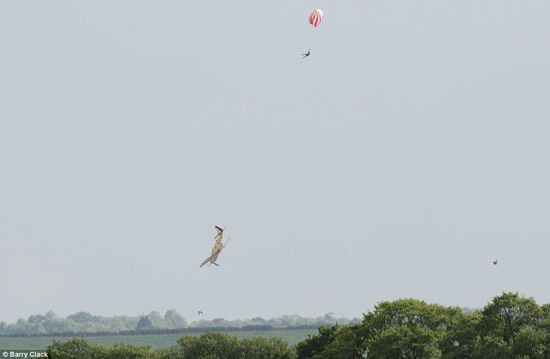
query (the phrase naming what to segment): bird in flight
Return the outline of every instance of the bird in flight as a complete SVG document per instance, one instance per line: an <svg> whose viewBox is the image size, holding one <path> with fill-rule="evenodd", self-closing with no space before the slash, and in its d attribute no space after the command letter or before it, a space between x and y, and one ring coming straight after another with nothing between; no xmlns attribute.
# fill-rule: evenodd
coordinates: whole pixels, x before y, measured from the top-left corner
<svg viewBox="0 0 550 359"><path fill-rule="evenodd" d="M215 226L217 233L214 238L215 238L215 243L212 249L211 254L208 258L207 258L201 263L200 268L207 264L207 263L212 264L219 266L216 262L217 259L222 250L224 249L229 240L229 238L225 243L222 243L223 233L224 229L218 226Z"/></svg>
<svg viewBox="0 0 550 359"><path fill-rule="evenodd" d="M495 259L492 263L495 265L499 264L498 263L498 259Z"/></svg>
<svg viewBox="0 0 550 359"><path fill-rule="evenodd" d="M203 312L199 310L198 313L198 315L202 315L203 313Z"/></svg>
<svg viewBox="0 0 550 359"><path fill-rule="evenodd" d="M305 58L311 55L311 52L309 48L307 52L302 54L302 58Z"/></svg>

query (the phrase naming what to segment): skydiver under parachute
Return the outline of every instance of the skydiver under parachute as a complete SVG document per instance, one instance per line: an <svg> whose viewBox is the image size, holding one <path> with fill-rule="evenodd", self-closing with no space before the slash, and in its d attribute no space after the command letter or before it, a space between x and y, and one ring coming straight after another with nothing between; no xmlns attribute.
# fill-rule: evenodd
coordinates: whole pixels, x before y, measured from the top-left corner
<svg viewBox="0 0 550 359"><path fill-rule="evenodd" d="M316 28L318 26L319 26L324 16L324 12L320 9L316 9L310 14L309 18L309 22L312 26ZM302 58L305 58L311 55L311 52L309 48L307 52L302 54Z"/></svg>
<svg viewBox="0 0 550 359"><path fill-rule="evenodd" d="M212 249L211 256L207 258L200 264L200 268L204 266L206 264L213 264L217 266L219 266L216 262L217 259L219 255L225 247L229 241L229 239L224 243L222 243L222 241L223 233L224 229L218 226L214 226L217 232L216 236L214 237L216 241L215 242L214 246Z"/></svg>

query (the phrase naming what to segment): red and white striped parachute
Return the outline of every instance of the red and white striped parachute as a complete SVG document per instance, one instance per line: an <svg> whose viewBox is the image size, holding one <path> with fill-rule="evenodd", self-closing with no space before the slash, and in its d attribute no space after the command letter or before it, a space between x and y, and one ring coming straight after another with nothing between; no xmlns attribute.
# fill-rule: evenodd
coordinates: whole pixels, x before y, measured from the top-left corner
<svg viewBox="0 0 550 359"><path fill-rule="evenodd" d="M309 18L309 22L312 26L317 27L321 22L323 18L324 14L322 10L320 9L316 9L310 14Z"/></svg>

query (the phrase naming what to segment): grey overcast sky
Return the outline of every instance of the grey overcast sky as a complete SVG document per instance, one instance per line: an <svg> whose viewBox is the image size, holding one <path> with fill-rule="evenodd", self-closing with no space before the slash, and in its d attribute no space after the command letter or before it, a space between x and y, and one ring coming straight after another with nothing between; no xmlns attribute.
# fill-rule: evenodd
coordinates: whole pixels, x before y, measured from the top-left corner
<svg viewBox="0 0 550 359"><path fill-rule="evenodd" d="M450 306L480 307L503 291L516 291L550 303L550 2L546 0L429 0L265 1L261 0L139 1L0 1L0 203L1 287L0 320L10 321L50 309L63 316L82 310L101 315L149 313L174 308L192 321L198 308L212 318L272 317L280 314L359 316L382 300L413 297ZM218 260L220 267L197 268L213 245L214 225L226 226L233 239ZM325 12L324 22L314 31L306 21L310 12L319 5ZM303 61L300 54L311 47L312 55Z"/></svg>

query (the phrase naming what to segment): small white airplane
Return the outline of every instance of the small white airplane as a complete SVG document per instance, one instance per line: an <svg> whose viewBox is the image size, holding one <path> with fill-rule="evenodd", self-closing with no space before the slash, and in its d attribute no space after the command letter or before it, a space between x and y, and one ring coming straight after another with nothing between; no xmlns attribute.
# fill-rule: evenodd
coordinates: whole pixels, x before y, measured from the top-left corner
<svg viewBox="0 0 550 359"><path fill-rule="evenodd" d="M213 264L217 266L219 266L216 262L217 259L222 250L223 250L229 241L229 239L224 243L222 243L222 240L224 228L218 227L220 226L215 226L217 233L214 238L216 240L210 256L210 257L207 258L201 263L200 268L201 268L206 264Z"/></svg>

